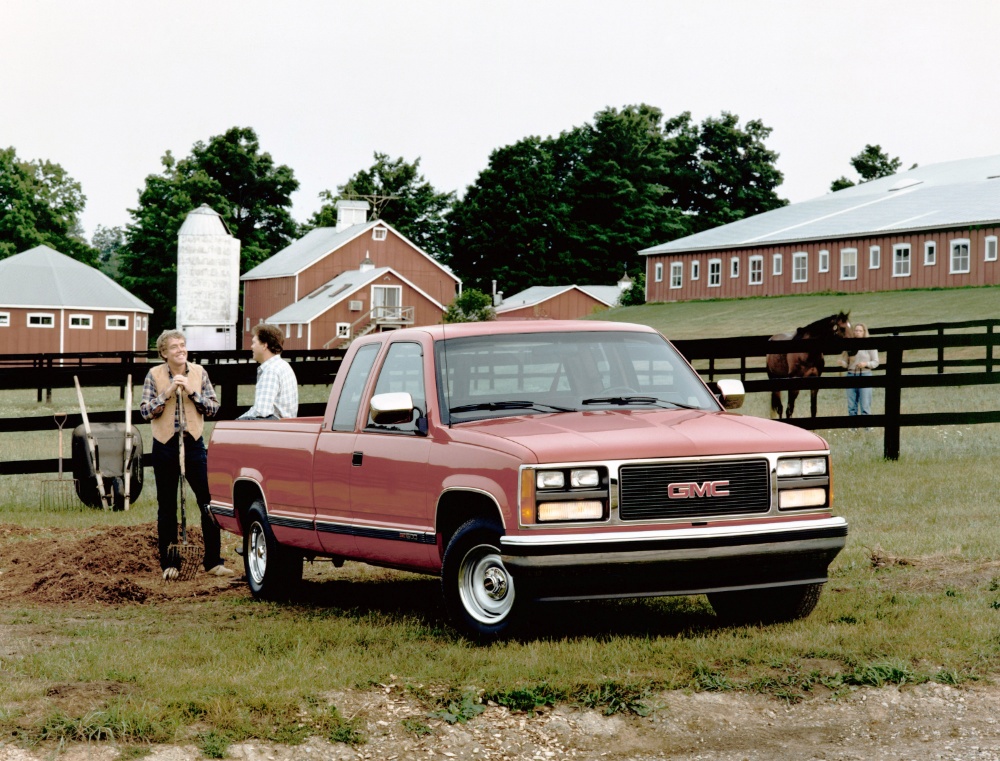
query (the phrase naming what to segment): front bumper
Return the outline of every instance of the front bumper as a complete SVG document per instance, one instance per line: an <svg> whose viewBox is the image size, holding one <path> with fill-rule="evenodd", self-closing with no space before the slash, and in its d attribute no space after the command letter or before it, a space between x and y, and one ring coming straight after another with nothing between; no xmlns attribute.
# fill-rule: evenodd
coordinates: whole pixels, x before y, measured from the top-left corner
<svg viewBox="0 0 1000 761"><path fill-rule="evenodd" d="M612 533L505 536L501 538L502 560L518 582L518 590L533 598L548 600L696 594L719 591L826 582L828 566L845 545L849 526L842 517L825 518L746 525Z"/></svg>

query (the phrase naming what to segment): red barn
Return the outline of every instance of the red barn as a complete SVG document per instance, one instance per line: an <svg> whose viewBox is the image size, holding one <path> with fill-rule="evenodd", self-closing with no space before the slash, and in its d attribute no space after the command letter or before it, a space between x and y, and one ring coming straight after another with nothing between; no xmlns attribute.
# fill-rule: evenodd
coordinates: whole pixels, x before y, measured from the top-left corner
<svg viewBox="0 0 1000 761"><path fill-rule="evenodd" d="M920 167L764 213L640 251L646 258L646 299L652 302L825 292L830 291L851 293L921 288L1000 284L998 237L1000 233L1000 155Z"/></svg>
<svg viewBox="0 0 1000 761"><path fill-rule="evenodd" d="M439 323L449 303L455 299L461 281L444 266L382 220L366 221L368 202L338 201L338 225L334 228L316 228L243 275L243 348L249 348L251 326L263 321L282 326L286 335L285 348L325 348L365 332Z"/></svg>
<svg viewBox="0 0 1000 761"><path fill-rule="evenodd" d="M43 245L0 260L0 354L63 353L116 351L145 351L149 345L148 322L153 309L96 269Z"/></svg>
<svg viewBox="0 0 1000 761"><path fill-rule="evenodd" d="M622 290L620 286L593 286L567 285L565 286L532 286L510 297L504 298L501 304L496 307L497 320L532 319L578 319L616 306Z"/></svg>

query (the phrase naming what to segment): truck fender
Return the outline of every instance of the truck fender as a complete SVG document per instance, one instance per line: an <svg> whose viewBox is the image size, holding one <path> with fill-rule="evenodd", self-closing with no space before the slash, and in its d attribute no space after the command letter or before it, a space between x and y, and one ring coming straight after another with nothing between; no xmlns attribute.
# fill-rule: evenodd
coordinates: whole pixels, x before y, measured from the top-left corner
<svg viewBox="0 0 1000 761"><path fill-rule="evenodd" d="M245 527L247 514L251 506L256 500L260 500L264 505L265 513L268 512L266 496L260 482L259 473L257 478L241 475L235 479L233 487L233 504L241 529Z"/></svg>
<svg viewBox="0 0 1000 761"><path fill-rule="evenodd" d="M438 549L442 553L449 539L460 526L471 518L478 517L497 524L501 531L506 531L506 516L493 491L472 486L454 486L444 490L438 498L435 514L435 529L438 540Z"/></svg>

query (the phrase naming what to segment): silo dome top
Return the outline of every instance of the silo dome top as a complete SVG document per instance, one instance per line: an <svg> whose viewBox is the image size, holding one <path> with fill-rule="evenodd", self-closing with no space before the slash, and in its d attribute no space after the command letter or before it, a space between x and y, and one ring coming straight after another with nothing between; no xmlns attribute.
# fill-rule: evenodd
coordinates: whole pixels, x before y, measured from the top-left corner
<svg viewBox="0 0 1000 761"><path fill-rule="evenodd" d="M205 203L188 213L177 235L230 235L220 215Z"/></svg>

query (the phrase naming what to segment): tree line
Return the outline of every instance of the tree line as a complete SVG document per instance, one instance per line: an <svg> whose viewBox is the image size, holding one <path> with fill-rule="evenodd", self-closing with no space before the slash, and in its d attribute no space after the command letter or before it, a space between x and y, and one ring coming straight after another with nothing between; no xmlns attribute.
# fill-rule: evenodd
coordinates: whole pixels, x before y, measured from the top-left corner
<svg viewBox="0 0 1000 761"><path fill-rule="evenodd" d="M470 287L488 292L493 282L509 295L533 285L614 283L625 273L641 278L643 266L638 250L786 205L776 192L784 177L775 165L779 155L765 145L772 130L757 119L744 122L727 111L696 124L688 111L667 119L657 107L641 105L599 110L591 122L545 138L532 136L492 151L485 167L460 199L455 192L436 189L421 174L419 157L412 162L376 151L373 164L320 195L321 207L302 225L291 218L291 194L300 187L291 167L276 163L250 127L236 127L193 145L190 155L179 159L166 151L159 172L148 175L126 227L98 227L88 243L78 220L87 200L80 185L58 163L19 159L13 147L0 151L0 259L43 243L102 270L154 309L151 335L173 324L176 288L176 246L178 230L189 212L204 203L215 209L241 244L241 272L246 272L312 228L335 225L337 200L364 198L374 201L374 212L455 273ZM869 144L852 162L864 181L896 170L900 163ZM832 189L851 183L840 177Z"/></svg>

